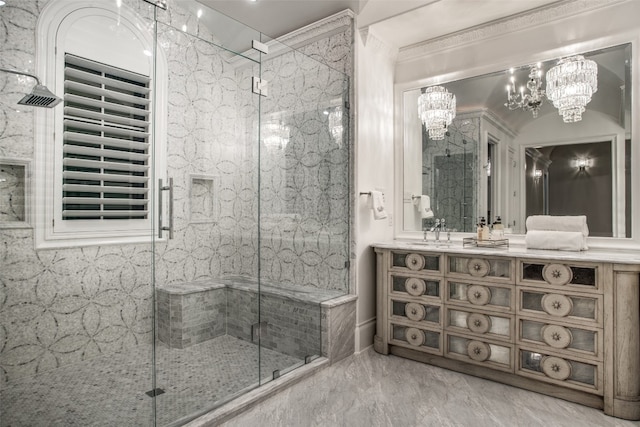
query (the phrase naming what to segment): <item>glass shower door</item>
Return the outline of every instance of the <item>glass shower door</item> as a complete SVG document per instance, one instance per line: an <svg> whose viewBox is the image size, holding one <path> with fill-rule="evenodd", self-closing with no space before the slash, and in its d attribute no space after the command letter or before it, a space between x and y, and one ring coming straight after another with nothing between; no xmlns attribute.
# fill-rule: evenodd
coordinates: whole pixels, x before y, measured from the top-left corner
<svg viewBox="0 0 640 427"><path fill-rule="evenodd" d="M258 182L258 154L257 147L260 95L252 93L252 81L260 76L260 53L252 48L252 39L261 40L258 33L194 1L169 1L168 11L158 11L157 24L156 85L166 85L166 111L157 111L158 119L166 122L166 168L156 176L164 188L161 194L162 237L157 236L154 245L154 270L156 306L156 425L177 425L210 410L259 385Z"/></svg>

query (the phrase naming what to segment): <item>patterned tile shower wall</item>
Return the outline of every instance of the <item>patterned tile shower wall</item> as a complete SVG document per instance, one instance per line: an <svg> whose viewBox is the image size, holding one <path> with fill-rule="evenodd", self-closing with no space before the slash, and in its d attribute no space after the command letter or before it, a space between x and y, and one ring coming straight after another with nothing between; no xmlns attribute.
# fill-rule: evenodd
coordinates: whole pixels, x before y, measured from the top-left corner
<svg viewBox="0 0 640 427"><path fill-rule="evenodd" d="M172 3L168 11L159 14L159 45L168 56L169 83L167 176L174 177L176 187L175 202L176 238L157 245L155 255L149 244L111 245L35 251L32 228L0 229L0 384L113 352L147 348L152 341L152 287L151 270L154 259L158 286L227 275L257 275L257 120L257 96L250 94L249 68L234 63L227 52L212 45L216 39L198 24L196 18ZM332 175L334 169L346 169L347 147L331 150L327 131L321 129L327 118L321 116L324 105L302 107L291 114L296 123L293 140L303 138L308 155L296 147L286 167L297 174L284 177L296 193L310 188L323 204L287 204L296 216L272 229L265 225L264 250L269 279L327 288L341 286L347 291L346 271L337 268L344 254L332 244L333 235L347 233L346 209L335 198L346 196L347 171ZM0 53L4 66L33 71L36 21L47 0L32 0L4 6L0 15ZM34 143L33 114L31 108L17 113L15 105L3 97L0 101L0 157L33 159ZM213 221L190 222L189 189L192 177L211 177L215 194L207 214ZM308 63L299 80L290 83L290 97L300 97L331 80L321 74L321 66ZM352 48L349 38L333 34L334 42L326 53L332 65L351 64ZM0 89L5 93L26 93L32 84L0 73ZM290 53L291 60L273 61L273 72L285 82L288 76L287 66L299 67L307 60L298 54ZM137 0L122 1L151 24L150 5ZM319 93L337 97L341 90L326 84ZM322 52L323 39L313 42L309 49ZM184 23L196 37L177 31ZM317 181L312 185L302 185L300 179ZM274 105L270 111L279 111L285 105Z"/></svg>
<svg viewBox="0 0 640 427"><path fill-rule="evenodd" d="M332 122L330 115L343 110L348 88L344 75L311 58L294 51L265 60L263 64L263 76L269 83L270 96L263 100L261 107L263 123L275 120L287 127L289 138L287 144L282 146L270 146L263 141L261 156L261 278L272 283L286 283L328 289L342 289L347 293L347 269L344 263L348 260L349 202L348 149L347 138L333 129L338 125L346 132L347 120L340 120L339 125Z"/></svg>
<svg viewBox="0 0 640 427"><path fill-rule="evenodd" d="M480 117L462 117L458 116L451 124L448 129L448 134L443 140L435 141L429 139L423 127L423 188L426 194L432 194L431 206L434 212L435 218L445 218L447 222L447 227L461 231L472 231L477 221L475 217L475 208L477 204L477 154L480 138ZM433 225L424 223L423 227Z"/></svg>

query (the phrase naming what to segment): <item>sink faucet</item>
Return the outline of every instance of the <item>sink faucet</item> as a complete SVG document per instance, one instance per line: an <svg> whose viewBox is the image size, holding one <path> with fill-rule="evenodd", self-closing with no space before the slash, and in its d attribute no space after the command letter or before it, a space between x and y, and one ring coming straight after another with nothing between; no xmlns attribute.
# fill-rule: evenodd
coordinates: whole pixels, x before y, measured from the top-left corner
<svg viewBox="0 0 640 427"><path fill-rule="evenodd" d="M440 233L441 227L441 221L440 219L436 219L435 221L435 225L433 228L433 229L435 232L435 239L436 243L439 242Z"/></svg>

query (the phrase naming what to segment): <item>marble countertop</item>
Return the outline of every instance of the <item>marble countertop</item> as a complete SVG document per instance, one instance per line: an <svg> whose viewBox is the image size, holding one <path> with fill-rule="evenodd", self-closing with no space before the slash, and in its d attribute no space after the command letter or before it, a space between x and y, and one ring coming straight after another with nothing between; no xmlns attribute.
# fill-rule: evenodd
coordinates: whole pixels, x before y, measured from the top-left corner
<svg viewBox="0 0 640 427"><path fill-rule="evenodd" d="M607 262L623 264L640 264L640 251L619 249L592 249L584 251L569 251L529 249L521 245L512 245L505 247L488 248L484 247L463 247L462 241L454 241L450 245L442 244L436 245L433 241L426 244L419 241L395 240L371 244L374 248L433 252L440 253L451 253L474 256L479 255L546 259L558 261L574 261Z"/></svg>

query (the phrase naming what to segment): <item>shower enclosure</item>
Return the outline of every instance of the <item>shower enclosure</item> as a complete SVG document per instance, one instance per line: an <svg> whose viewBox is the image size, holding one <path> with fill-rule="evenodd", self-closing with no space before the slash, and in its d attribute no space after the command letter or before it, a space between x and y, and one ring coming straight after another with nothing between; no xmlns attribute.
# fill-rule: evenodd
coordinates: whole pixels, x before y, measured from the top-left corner
<svg viewBox="0 0 640 427"><path fill-rule="evenodd" d="M475 230L475 208L478 196L478 173L477 160L480 137L480 117L476 114L472 115L468 114L463 117L457 116L449 127L444 139L439 141L429 139L427 132L423 130L422 137L422 189L424 193L432 195L431 203L435 218L445 218L447 227L453 230L468 232ZM422 225L423 229L430 229L433 225L434 219L426 219Z"/></svg>
<svg viewBox="0 0 640 427"><path fill-rule="evenodd" d="M64 102L49 110L16 104L35 82L14 74L0 73L0 379L0 426L75 425L179 425L326 354L323 302L349 293L349 143L348 77L351 27L331 36L332 42L314 39L294 50L193 0L169 1L166 10L144 1L37 0L8 2L0 10L0 21L6 30L0 45L0 67L36 74ZM332 46L332 67L322 58L324 43Z"/></svg>

